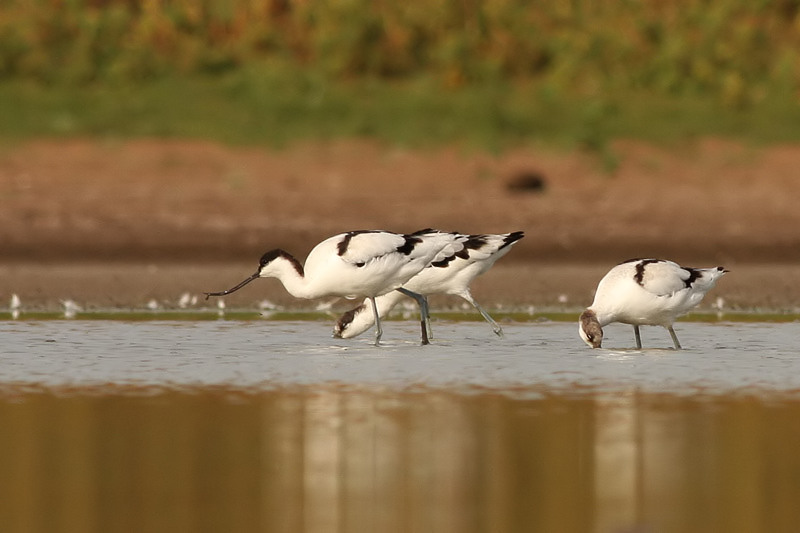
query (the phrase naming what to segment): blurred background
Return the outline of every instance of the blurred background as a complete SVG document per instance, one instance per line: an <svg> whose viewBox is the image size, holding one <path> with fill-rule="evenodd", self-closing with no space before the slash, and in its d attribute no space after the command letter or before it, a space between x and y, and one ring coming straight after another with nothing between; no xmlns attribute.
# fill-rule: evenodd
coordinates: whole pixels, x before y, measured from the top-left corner
<svg viewBox="0 0 800 533"><path fill-rule="evenodd" d="M800 304L800 0L0 0L0 481L0 532L230 531L543 531L578 532L795 531L798 523L800 410L792 377L797 375L793 347ZM227 297L228 309L203 301L202 291L226 289L253 272L262 253L279 246L302 258L324 237L370 227L410 233L426 226L471 233L525 231L526 237L471 288L474 295L511 333L502 341L476 323L471 337L443 337L453 356L409 342L411 322L387 326L388 348L372 349L368 340L330 341L331 320L352 302L296 302L272 279ZM693 324L695 346L684 352L591 351L580 343L574 323L603 274L622 259L661 256L695 267L723 265L731 270L700 307L714 326ZM331 382L330 368L360 368L366 363L388 366L386 383L350 385ZM510 390L458 385L462 375L493 375L474 361L519 374ZM658 393L632 385L598 386L597 368L614 369L635 384L649 367ZM682 363L686 380L702 385L688 393L660 371ZM562 364L563 389L540 381L543 366ZM258 316L309 305L316 312L267 322ZM408 369L421 383L392 385L391 363ZM705 381L711 368L742 384L719 390ZM431 312L473 313L437 295ZM302 379L295 381L270 363L284 358ZM152 383L133 371L143 364L161 376ZM727 323L733 312L767 325ZM551 323L539 310L555 311L571 325ZM261 384L253 390L236 386L242 376ZM248 310L246 320L227 320L236 308ZM178 317L150 311L206 311ZM430 387L427 375L454 386ZM614 342L627 347L628 327Z"/></svg>
<svg viewBox="0 0 800 533"><path fill-rule="evenodd" d="M370 228L410 231L431 226L468 233L526 231L528 236L503 263L596 263L602 268L628 258L654 255L689 264L788 263L800 257L795 199L800 191L800 1L597 1L438 0L421 2L325 1L2 0L0 12L0 258L18 282L0 289L19 292L26 269L7 265L65 265L89 261L163 264L253 263L265 250L281 246L302 258L321 239L341 231Z"/></svg>

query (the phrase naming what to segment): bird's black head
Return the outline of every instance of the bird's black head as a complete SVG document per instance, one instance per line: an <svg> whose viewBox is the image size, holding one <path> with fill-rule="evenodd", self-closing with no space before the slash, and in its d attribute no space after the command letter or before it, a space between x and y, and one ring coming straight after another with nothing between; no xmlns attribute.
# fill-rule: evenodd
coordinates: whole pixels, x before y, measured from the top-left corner
<svg viewBox="0 0 800 533"><path fill-rule="evenodd" d="M286 255L284 251L280 249L275 249L269 251L262 255L259 262L259 268L263 268L265 266L269 264L277 258Z"/></svg>
<svg viewBox="0 0 800 533"><path fill-rule="evenodd" d="M286 260L300 276L304 276L304 268L291 254L281 249L275 249L267 252L260 258L258 272L263 275L265 268L278 260Z"/></svg>

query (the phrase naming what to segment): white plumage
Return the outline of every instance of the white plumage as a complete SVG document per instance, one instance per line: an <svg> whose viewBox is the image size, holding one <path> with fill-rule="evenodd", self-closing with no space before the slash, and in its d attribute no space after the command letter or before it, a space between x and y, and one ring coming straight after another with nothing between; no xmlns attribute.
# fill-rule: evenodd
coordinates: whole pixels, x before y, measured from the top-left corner
<svg viewBox="0 0 800 533"><path fill-rule="evenodd" d="M656 259L635 259L621 263L610 270L599 282L592 305L581 314L579 321L579 332L582 339L592 348L600 348L603 337L602 328L613 321L633 325L637 349L641 349L640 325L655 325L664 327L669 331L676 349L682 348L672 327L675 319L684 314L699 303L708 291L714 287L718 279L728 271L722 267L696 269L681 266L671 261Z"/></svg>
<svg viewBox="0 0 800 533"><path fill-rule="evenodd" d="M376 345L380 340L382 331L379 317L374 302L375 297L399 288L431 262L442 249L453 242L453 235L429 230L412 234L400 234L379 230L363 230L344 233L326 239L313 248L302 265L292 256L283 250L275 249L264 254L255 273L234 287L225 291L206 293L206 297L225 295L235 291L259 277L273 277L279 279L289 293L296 297L310 299L328 296L338 296L352 298L361 296L372 300L376 321ZM427 345L428 339L423 335L422 343ZM426 311L420 306L424 321Z"/></svg>
<svg viewBox="0 0 800 533"><path fill-rule="evenodd" d="M502 329L480 305L472 297L469 286L476 277L485 272L500 258L505 255L518 240L524 237L522 230L512 233L463 236L463 246L456 248L452 246L445 247L429 265L404 284L403 288L424 296L440 293L460 296L476 308L487 322L489 322L497 335L502 335ZM361 305L343 314L337 321L334 327L334 337L345 338L352 338L369 329L375 321L375 315L370 309L369 301L365 300ZM405 295L399 291L393 291L375 298L379 317L384 318Z"/></svg>

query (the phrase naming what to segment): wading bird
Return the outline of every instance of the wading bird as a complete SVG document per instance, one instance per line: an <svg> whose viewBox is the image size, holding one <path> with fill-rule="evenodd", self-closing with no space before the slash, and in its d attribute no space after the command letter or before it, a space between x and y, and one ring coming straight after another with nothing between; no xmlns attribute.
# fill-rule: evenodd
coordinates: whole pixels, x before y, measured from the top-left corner
<svg viewBox="0 0 800 533"><path fill-rule="evenodd" d="M293 297L310 299L328 296L339 296L348 298L365 297L371 301L375 318L375 345L379 344L382 334L382 329L375 300L377 296L399 289L418 300L423 325L427 320L427 313L422 296L401 288L403 284L428 265L443 248L454 243L454 235L433 230L424 230L411 234L401 234L379 230L360 230L339 234L324 240L313 248L303 264L283 250L277 249L267 252L261 257L257 271L237 285L225 291L205 293L206 297L227 295L258 278L276 277ZM424 326L422 332L422 344L429 344Z"/></svg>
<svg viewBox="0 0 800 533"><path fill-rule="evenodd" d="M714 287L718 279L729 271L720 266L713 268L693 268L683 267L671 261L658 259L633 259L615 266L599 282L592 305L579 316L579 335L591 348L600 348L603 338L603 327L612 322L618 322L633 325L637 350L642 348L639 325L655 325L664 327L669 331L676 349L682 349L672 325L676 318L684 314L699 303L708 291Z"/></svg>
<svg viewBox="0 0 800 533"><path fill-rule="evenodd" d="M511 233L464 236L463 247L460 251L446 248L430 264L404 284L403 288L426 297L432 294L450 294L459 296L475 307L492 328L495 334L502 336L502 329L482 307L472 297L469 286L476 277L485 272L500 258L506 254L517 241L524 237L522 230ZM366 300L361 305L344 313L335 323L333 336L339 338L352 338L369 329L375 321L375 315L370 308L370 301ZM393 291L375 298L379 317L384 318L403 297L403 292ZM427 335L431 335L428 325Z"/></svg>

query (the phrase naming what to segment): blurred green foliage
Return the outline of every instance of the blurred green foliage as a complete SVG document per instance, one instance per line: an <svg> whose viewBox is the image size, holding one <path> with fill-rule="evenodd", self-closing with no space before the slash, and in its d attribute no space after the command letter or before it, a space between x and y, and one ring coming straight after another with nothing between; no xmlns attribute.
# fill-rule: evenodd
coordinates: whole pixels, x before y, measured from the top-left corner
<svg viewBox="0 0 800 533"><path fill-rule="evenodd" d="M213 74L247 67L269 69L277 65L301 67L339 81L372 76L386 80L433 75L446 87L503 80L533 80L554 90L592 94L616 90L647 89L669 94L707 94L734 106L756 101L775 90L797 92L800 81L800 0L403 0L27 0L0 0L0 77L70 83L139 81L177 74Z"/></svg>
<svg viewBox="0 0 800 533"><path fill-rule="evenodd" d="M713 133L765 141L800 140L800 0L250 0L0 0L0 136L63 135L146 135L214 138L230 142L267 142L278 144L300 137L371 136L405 144L425 144L457 140L492 148L530 138L581 146L601 154L607 167L614 168L615 156L607 151L607 139L623 135L659 141Z"/></svg>
<svg viewBox="0 0 800 533"><path fill-rule="evenodd" d="M341 84L299 74L271 77L245 71L212 78L192 76L162 79L136 85L43 86L29 82L0 83L0 139L12 140L43 136L60 137L84 136L103 137L161 137L211 139L230 144L265 144L279 147L299 139L329 139L347 137L374 138L401 146L420 147L457 143L465 147L494 151L532 142L569 149L579 147L600 155L603 166L612 171L617 161L607 142L615 138L635 138L662 144L704 136L720 136L758 143L800 142L800 106L771 99L739 109L703 98L656 98L651 95L622 93L592 98L572 98L526 85L471 86L444 92L436 80L423 79L402 83L369 82Z"/></svg>

